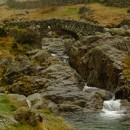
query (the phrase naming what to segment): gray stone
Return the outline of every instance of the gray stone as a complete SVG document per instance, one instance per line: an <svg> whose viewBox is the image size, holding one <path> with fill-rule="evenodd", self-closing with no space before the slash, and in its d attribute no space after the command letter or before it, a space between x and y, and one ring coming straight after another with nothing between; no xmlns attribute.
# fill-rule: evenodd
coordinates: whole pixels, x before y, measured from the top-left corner
<svg viewBox="0 0 130 130"><path fill-rule="evenodd" d="M31 107L31 102L27 100L27 99L24 95L14 94L9 94L7 95L9 99L17 108L24 107Z"/></svg>
<svg viewBox="0 0 130 130"><path fill-rule="evenodd" d="M36 108L37 109L42 108L43 104L43 100L41 96L42 95L38 93L34 93L36 94L33 94L27 97L27 99L31 102L32 108Z"/></svg>

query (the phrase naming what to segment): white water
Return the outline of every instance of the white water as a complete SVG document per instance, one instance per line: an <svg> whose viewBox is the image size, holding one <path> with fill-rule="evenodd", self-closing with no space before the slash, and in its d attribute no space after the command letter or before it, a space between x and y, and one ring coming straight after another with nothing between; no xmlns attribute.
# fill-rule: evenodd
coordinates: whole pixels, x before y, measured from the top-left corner
<svg viewBox="0 0 130 130"><path fill-rule="evenodd" d="M120 117L124 116L125 109L121 107L121 100L115 100L114 96L113 99L112 99L108 101L104 101L103 106L103 107L102 111L101 116L105 117L116 118L122 118Z"/></svg>
<svg viewBox="0 0 130 130"><path fill-rule="evenodd" d="M58 55L54 54L51 54L51 56L56 57Z"/></svg>
<svg viewBox="0 0 130 130"><path fill-rule="evenodd" d="M87 91L86 92L90 90L97 90L99 88L93 87L91 87L86 84L88 83L86 83L83 89L83 91Z"/></svg>
<svg viewBox="0 0 130 130"><path fill-rule="evenodd" d="M108 118L112 119L110 118L117 119L123 117L125 112L125 109L121 107L121 100L115 100L115 98L114 96L111 100L105 101L104 100L102 112L99 114L103 117ZM89 87L86 83L83 90L84 91L89 92L90 90L93 91L97 90L99 88L93 87Z"/></svg>

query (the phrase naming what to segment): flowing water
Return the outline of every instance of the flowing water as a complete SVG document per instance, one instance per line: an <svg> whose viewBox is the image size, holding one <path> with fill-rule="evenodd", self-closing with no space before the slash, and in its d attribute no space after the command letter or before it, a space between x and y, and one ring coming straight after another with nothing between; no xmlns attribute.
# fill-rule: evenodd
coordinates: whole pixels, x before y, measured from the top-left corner
<svg viewBox="0 0 130 130"><path fill-rule="evenodd" d="M121 101L119 100L115 100L114 97L112 99L108 101L104 101L103 108L101 112L99 113L88 113L76 115L72 115L67 117L67 119L76 129L77 130L130 130L130 120L126 117L125 112L126 112L124 108L121 107ZM97 89L95 88L89 87L86 85L85 84L84 91L86 91L90 89Z"/></svg>
<svg viewBox="0 0 130 130"><path fill-rule="evenodd" d="M103 107L102 111L101 116L108 117L109 118L110 117L114 119L123 118L121 117L125 116L124 112L125 114L125 108L122 108L121 105L121 100L115 100L114 96L113 99L112 99L108 101L104 101Z"/></svg>

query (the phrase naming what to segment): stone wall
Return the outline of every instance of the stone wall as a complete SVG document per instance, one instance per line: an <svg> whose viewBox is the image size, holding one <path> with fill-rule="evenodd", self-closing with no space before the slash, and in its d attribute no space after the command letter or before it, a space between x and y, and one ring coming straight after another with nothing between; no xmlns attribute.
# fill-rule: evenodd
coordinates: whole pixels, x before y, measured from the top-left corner
<svg viewBox="0 0 130 130"><path fill-rule="evenodd" d="M31 27L35 28L39 28L37 29L45 31L48 30L64 30L76 33L78 36L81 35L89 35L93 34L98 31L99 32L103 32L103 27L92 23L87 22L89 23L80 22L72 20L55 19L50 19L48 20L40 20L34 21L18 22L11 22L5 23L9 26L17 26L23 28Z"/></svg>
<svg viewBox="0 0 130 130"><path fill-rule="evenodd" d="M35 8L47 6L54 6L65 5L69 5L82 4L86 4L92 2L98 2L101 0L39 0L35 1L37 0L32 1L34 0L28 1L30 0L21 2L14 0L8 0L7 4L9 4L7 5L13 8L20 8L24 9Z"/></svg>
<svg viewBox="0 0 130 130"><path fill-rule="evenodd" d="M102 2L106 4L106 5L120 7L126 7L130 6L130 0L102 0Z"/></svg>
<svg viewBox="0 0 130 130"><path fill-rule="evenodd" d="M68 5L83 4L85 4L95 2L103 3L107 5L121 7L126 7L130 6L130 0L29 0L21 2L14 0L7 0L8 2L7 1L8 6L12 7L13 8L20 8L24 9L35 8L47 6L53 6Z"/></svg>

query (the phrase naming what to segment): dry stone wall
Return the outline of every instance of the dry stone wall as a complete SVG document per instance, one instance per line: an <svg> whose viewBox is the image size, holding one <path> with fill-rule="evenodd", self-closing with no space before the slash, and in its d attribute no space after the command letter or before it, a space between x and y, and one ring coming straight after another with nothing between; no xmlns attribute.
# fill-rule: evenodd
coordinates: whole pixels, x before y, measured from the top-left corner
<svg viewBox="0 0 130 130"><path fill-rule="evenodd" d="M85 4L95 2L103 3L107 5L121 7L126 7L130 6L130 0L26 0L28 1L23 0L23 2L20 1L20 2L16 0L7 0L8 7L9 6L13 8L20 8L24 9L35 8L47 6L53 6L68 5L83 4Z"/></svg>
<svg viewBox="0 0 130 130"><path fill-rule="evenodd" d="M130 6L130 0L102 0L102 2L106 4L106 5L120 7L126 7Z"/></svg>
<svg viewBox="0 0 130 130"><path fill-rule="evenodd" d="M9 4L7 5L13 8L20 8L24 9L35 8L47 6L53 6L68 5L83 4L86 4L92 2L98 2L101 0L30 0L21 2L14 0L8 0L7 4Z"/></svg>

